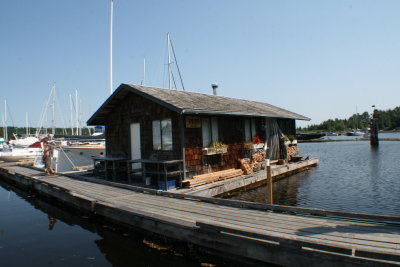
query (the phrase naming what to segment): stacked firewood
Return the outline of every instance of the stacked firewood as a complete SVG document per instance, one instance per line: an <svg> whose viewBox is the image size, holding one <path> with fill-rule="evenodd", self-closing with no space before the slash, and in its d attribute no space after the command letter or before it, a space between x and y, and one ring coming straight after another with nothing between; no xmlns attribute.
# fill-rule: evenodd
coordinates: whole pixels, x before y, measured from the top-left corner
<svg viewBox="0 0 400 267"><path fill-rule="evenodd" d="M244 174L249 174L253 173L253 169L254 165L253 164L249 158L244 158L239 160L240 164L241 164L240 167Z"/></svg>
<svg viewBox="0 0 400 267"><path fill-rule="evenodd" d="M287 148L287 154L290 159L293 156L297 156L299 152L298 147L296 146L291 146Z"/></svg>
<svg viewBox="0 0 400 267"><path fill-rule="evenodd" d="M258 171L264 168L265 154L265 152L263 151L256 151L252 156L252 160L254 165L253 167L253 171Z"/></svg>
<svg viewBox="0 0 400 267"><path fill-rule="evenodd" d="M240 159L239 161L241 165L241 170L242 170L244 174L250 174L254 172L264 168L265 154L266 153L262 151L258 151L254 153L253 154L251 159L247 158Z"/></svg>

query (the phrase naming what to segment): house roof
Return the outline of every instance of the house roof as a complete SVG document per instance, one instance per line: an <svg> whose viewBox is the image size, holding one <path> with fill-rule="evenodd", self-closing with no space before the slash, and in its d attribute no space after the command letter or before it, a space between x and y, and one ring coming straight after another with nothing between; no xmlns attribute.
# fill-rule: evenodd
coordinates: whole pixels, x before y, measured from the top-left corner
<svg viewBox="0 0 400 267"><path fill-rule="evenodd" d="M106 116L114 107L118 105L121 100L130 93L135 93L181 114L199 114L250 116L257 117L283 118L301 120L310 120L309 118L287 110L265 103L228 97L218 96L185 91L171 90L137 85L121 84L114 92L92 116L88 121L88 125L104 125Z"/></svg>

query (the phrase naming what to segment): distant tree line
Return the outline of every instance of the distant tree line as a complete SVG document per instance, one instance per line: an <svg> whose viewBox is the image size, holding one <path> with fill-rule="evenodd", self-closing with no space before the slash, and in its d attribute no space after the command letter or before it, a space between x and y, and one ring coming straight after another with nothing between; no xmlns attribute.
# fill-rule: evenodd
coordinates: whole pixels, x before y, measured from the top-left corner
<svg viewBox="0 0 400 267"><path fill-rule="evenodd" d="M347 119L338 119L338 118L326 120L319 124L310 125L306 127L298 127L297 131L310 132L318 132L341 131L345 131L351 129L363 129L369 127L370 119L370 114L367 112L360 114L354 114ZM375 110L375 117L378 123L378 130L400 130L400 107L395 107L394 109L382 110Z"/></svg>
<svg viewBox="0 0 400 267"><path fill-rule="evenodd" d="M14 134L17 135L21 134L23 135L27 133L27 128L25 127L16 127L10 126L12 127L7 127L7 132L9 140L10 139L14 139ZM58 135L73 135L71 134L71 130L70 128L64 129L66 128L55 128L55 134ZM81 128L82 135L90 135L94 132L92 128L83 127L85 128ZM40 131L40 135L52 134L52 129L50 128L42 128ZM28 128L28 132L32 135L36 134L37 128L30 128L32 127ZM4 131L3 127L0 127L0 136L4 138ZM75 128L74 131L76 130Z"/></svg>

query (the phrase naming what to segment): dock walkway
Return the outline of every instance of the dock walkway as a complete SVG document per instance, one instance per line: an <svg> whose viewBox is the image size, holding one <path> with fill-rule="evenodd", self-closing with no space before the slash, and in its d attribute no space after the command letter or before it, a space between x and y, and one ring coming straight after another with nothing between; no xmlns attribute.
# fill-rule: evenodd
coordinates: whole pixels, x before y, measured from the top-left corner
<svg viewBox="0 0 400 267"><path fill-rule="evenodd" d="M95 182L89 178L81 180L61 175L47 177L41 172L24 166L4 166L0 166L0 178L57 200L79 210L92 213L118 223L135 227L181 242L190 243L208 250L222 257L258 264L271 263L288 266L317 266L400 265L400 216L370 215L308 209L221 199L191 196L171 193L102 181Z"/></svg>

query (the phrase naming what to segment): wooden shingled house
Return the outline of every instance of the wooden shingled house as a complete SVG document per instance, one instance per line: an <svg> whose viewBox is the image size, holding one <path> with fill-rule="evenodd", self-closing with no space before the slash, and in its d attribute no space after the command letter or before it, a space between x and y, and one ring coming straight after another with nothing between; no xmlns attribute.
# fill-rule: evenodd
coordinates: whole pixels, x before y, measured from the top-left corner
<svg viewBox="0 0 400 267"><path fill-rule="evenodd" d="M309 120L309 118L269 104L259 102L213 95L135 85L121 84L88 121L88 125L105 125L106 153L107 157L120 157L135 160L157 159L162 160L182 159L185 178L205 173L240 167L238 160L246 156L246 147L254 137L266 142L270 148L269 153L270 158L279 159L279 139L282 134L295 135L295 120Z"/></svg>

